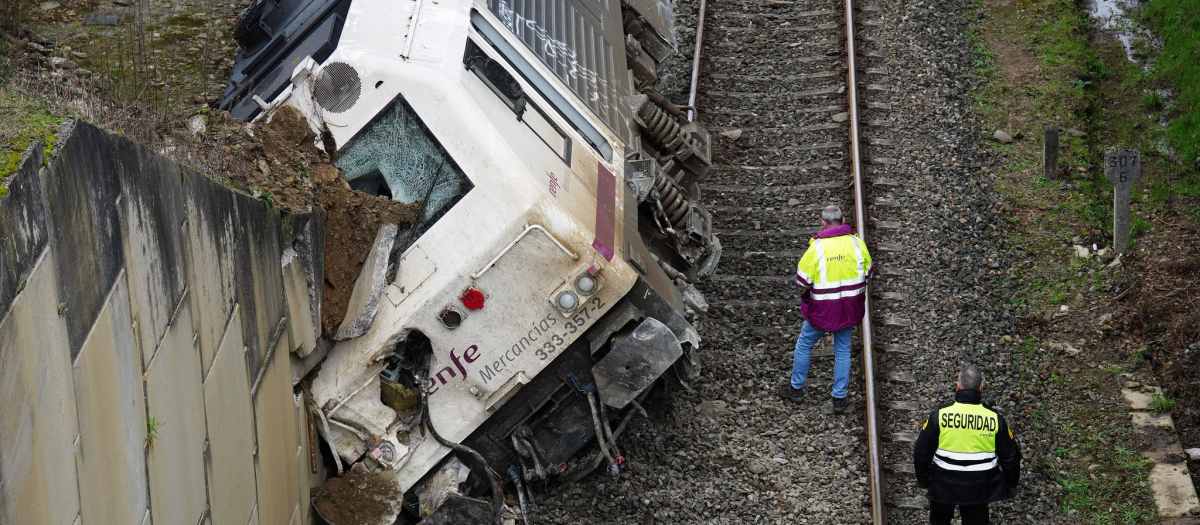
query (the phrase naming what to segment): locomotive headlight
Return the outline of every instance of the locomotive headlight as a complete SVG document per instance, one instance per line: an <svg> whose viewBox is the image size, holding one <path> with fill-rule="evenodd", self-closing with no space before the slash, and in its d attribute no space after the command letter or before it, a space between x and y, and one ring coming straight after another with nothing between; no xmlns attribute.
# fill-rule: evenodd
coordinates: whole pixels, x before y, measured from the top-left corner
<svg viewBox="0 0 1200 525"><path fill-rule="evenodd" d="M583 295L589 295L596 290L597 283L596 278L588 274L584 274L577 279L575 283L575 288Z"/></svg>
<svg viewBox="0 0 1200 525"><path fill-rule="evenodd" d="M559 294L556 299L556 303L559 308L565 312L573 310L579 305L578 297L573 292L565 291Z"/></svg>

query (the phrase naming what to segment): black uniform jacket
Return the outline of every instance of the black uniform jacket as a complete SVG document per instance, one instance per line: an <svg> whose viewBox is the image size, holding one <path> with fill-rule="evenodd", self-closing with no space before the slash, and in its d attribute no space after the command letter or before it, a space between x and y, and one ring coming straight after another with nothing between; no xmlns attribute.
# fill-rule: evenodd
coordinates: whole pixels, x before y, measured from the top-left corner
<svg viewBox="0 0 1200 525"><path fill-rule="evenodd" d="M999 423L995 436L998 466L987 470L971 471L947 470L934 463L935 454L939 447L940 421L939 412L954 403L947 403L932 412L917 440L914 453L915 472L919 486L928 489L927 498L932 501L946 504L969 505L1003 500L1009 498L1009 488L1015 488L1019 480L1021 454L1004 419L997 411ZM956 391L955 402L967 404L981 404L981 391ZM995 411L991 406L983 405L990 410Z"/></svg>

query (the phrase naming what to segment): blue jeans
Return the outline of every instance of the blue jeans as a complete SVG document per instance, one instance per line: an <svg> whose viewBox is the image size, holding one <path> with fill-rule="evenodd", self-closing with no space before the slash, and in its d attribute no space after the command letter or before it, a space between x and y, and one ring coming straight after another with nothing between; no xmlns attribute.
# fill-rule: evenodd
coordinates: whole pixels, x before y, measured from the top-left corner
<svg viewBox="0 0 1200 525"><path fill-rule="evenodd" d="M851 336L852 326L833 332L834 342L834 379L831 394L833 398L843 398L847 397L851 359L850 354ZM808 375L812 347L828 332L811 327L809 323L805 321L795 346L794 361L791 382L791 386L798 389L803 387Z"/></svg>

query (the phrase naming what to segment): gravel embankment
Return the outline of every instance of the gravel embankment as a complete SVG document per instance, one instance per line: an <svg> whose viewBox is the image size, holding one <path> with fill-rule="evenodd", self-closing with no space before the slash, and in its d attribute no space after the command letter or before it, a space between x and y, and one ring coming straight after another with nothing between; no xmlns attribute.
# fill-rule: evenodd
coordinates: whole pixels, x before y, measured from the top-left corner
<svg viewBox="0 0 1200 525"><path fill-rule="evenodd" d="M866 88L864 122L882 121L880 126L868 126L864 134L873 142L866 152L875 178L895 179L899 186L874 185L870 197L895 199L897 206L871 208L877 220L898 222L899 229L885 229L882 221L872 232L874 249L886 266L904 273L875 283L874 296L886 292L905 294L903 298L879 298L873 312L878 324L890 319L909 319L911 326L882 326L876 333L884 347L879 360L885 403L903 401L919 402L920 411L884 410L884 433L917 432L929 411L952 398L955 375L964 362L974 363L985 373L985 401L1004 414L1017 436L1024 457L1022 485L1012 500L992 506L993 520L1005 523L1054 523L1067 521L1057 503L1061 490L1046 465L1051 453L1049 437L1032 432L1027 417L1054 393L1055 385L1030 385L1022 382L1020 364L1013 361L1020 339L1006 278L1013 255L1006 250L1003 205L993 185L996 177L984 141L990 133L973 112L974 64L964 15L973 4L960 0L933 0L916 5L874 1L864 5L859 34L875 38L863 45L873 56L864 57L865 83L887 88L886 92ZM911 474L897 473L888 478L891 504L923 496ZM912 443L885 441L885 464L911 463ZM892 508L890 518L897 523L916 523L925 517L925 511ZM915 382L891 380L904 371L912 374ZM870 104L889 104L886 110Z"/></svg>
<svg viewBox="0 0 1200 525"><path fill-rule="evenodd" d="M815 227L815 210L830 199L850 209L848 127L837 115L845 111L841 4L834 0L799 0L792 2L710 1L699 105L701 118L714 136L714 166L706 182L704 202L713 210L725 250L720 272L704 289L713 307L702 327L705 371L693 394L678 391L650 398L651 418L634 422L619 443L630 464L617 479L599 472L574 485L551 487L541 494L538 523L869 523L869 515L861 357L856 335L851 392L855 408L843 417L829 413L832 359L814 358L806 401L798 406L780 400L775 390L789 374L792 348L800 320L790 276ZM1064 520L1055 501L1061 491L1046 468L1029 468L1049 455L1049 439L1028 432L1028 409L1053 392L1049 386L1031 392L1019 384L1011 355L1019 339L1003 287L1010 256L1003 247L1003 222L981 138L982 124L972 113L973 60L962 14L972 4L965 0L936 0L915 4L876 1L860 6L860 90L868 171L875 184L869 192L870 245L883 273L873 286L876 338L891 523L919 523L926 519L911 472L911 439L930 410L951 398L956 371L967 360L980 366L989 380L985 399L1005 414L1023 446L1026 474L1016 499L992 507L994 519L1006 523L1053 523ZM683 56L662 86L678 102L685 102L697 0L676 3ZM817 348L829 353L829 339Z"/></svg>

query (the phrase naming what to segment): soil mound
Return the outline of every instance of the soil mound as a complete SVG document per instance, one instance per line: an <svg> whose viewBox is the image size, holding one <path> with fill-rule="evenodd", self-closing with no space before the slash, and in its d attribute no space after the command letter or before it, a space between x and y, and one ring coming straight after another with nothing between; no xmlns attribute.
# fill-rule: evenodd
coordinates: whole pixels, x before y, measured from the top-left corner
<svg viewBox="0 0 1200 525"><path fill-rule="evenodd" d="M382 471L367 474L360 464L341 477L334 477L312 490L314 505L321 517L333 525L379 525L393 523L398 512L401 494L392 471Z"/></svg>
<svg viewBox="0 0 1200 525"><path fill-rule="evenodd" d="M304 115L291 106L283 106L270 115L269 121L249 125L234 119L222 111L210 112L203 134L184 130L182 135L194 163L211 178L288 212L303 213L319 206L327 215L323 302L322 307L322 334L332 335L340 324L356 281L380 227L385 224L396 224L402 229L413 223L419 204L407 204L353 190L345 181L340 170L331 164L329 156L315 146L316 135L312 132Z"/></svg>

